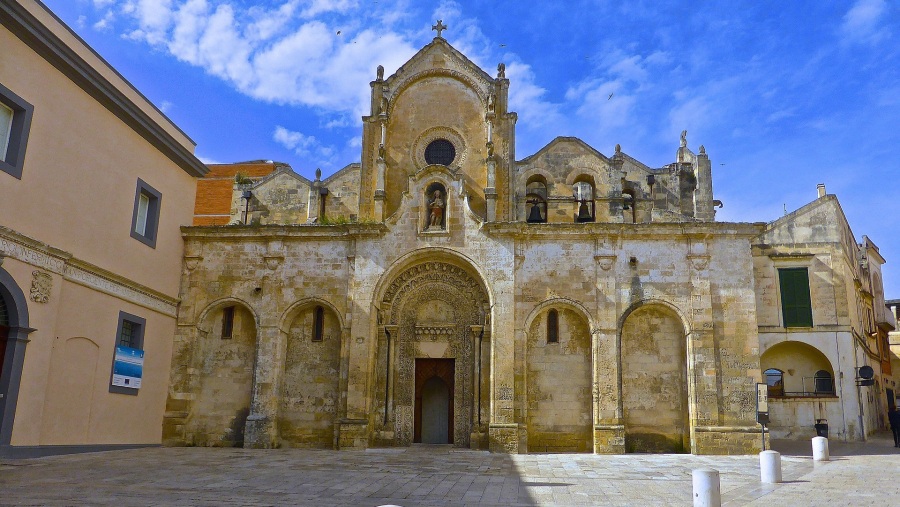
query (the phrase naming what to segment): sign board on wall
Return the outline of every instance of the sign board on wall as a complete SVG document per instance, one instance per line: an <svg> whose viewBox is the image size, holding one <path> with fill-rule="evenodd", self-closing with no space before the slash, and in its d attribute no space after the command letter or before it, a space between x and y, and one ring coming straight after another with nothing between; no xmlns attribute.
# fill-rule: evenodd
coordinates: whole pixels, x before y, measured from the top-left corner
<svg viewBox="0 0 900 507"><path fill-rule="evenodd" d="M757 422L764 425L769 422L768 397L768 385L765 383L756 383L757 391Z"/></svg>
<svg viewBox="0 0 900 507"><path fill-rule="evenodd" d="M112 382L113 386L137 389L141 388L142 373L144 358L144 350L136 349L118 345L115 352Z"/></svg>

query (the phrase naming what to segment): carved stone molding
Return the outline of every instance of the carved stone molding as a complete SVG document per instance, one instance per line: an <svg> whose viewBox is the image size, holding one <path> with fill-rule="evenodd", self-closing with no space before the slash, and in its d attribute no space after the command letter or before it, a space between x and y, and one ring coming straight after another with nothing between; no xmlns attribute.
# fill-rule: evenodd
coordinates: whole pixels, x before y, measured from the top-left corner
<svg viewBox="0 0 900 507"><path fill-rule="evenodd" d="M40 303L47 303L50 298L50 294L52 290L52 277L49 273L38 270L32 272L33 277L31 286L30 295L31 300Z"/></svg>
<svg viewBox="0 0 900 507"><path fill-rule="evenodd" d="M704 270L708 267L710 256L708 255L689 255L688 258L689 261L694 270L700 271Z"/></svg>
<svg viewBox="0 0 900 507"><path fill-rule="evenodd" d="M185 256L184 260L186 269L190 272L194 270L199 264L202 261L203 257L199 256Z"/></svg>
<svg viewBox="0 0 900 507"><path fill-rule="evenodd" d="M263 257L267 268L273 271L277 269L285 258L281 255L267 255Z"/></svg>
<svg viewBox="0 0 900 507"><path fill-rule="evenodd" d="M614 264L616 259L616 255L595 255L595 259L600 267L604 271L608 271L612 268Z"/></svg>

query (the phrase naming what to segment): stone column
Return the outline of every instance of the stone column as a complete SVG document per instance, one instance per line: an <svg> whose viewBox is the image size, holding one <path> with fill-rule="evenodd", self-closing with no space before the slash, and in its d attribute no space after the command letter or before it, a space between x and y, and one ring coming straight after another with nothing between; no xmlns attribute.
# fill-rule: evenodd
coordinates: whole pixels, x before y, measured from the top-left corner
<svg viewBox="0 0 900 507"><path fill-rule="evenodd" d="M260 326L258 332L256 361L250 411L245 425L245 448L272 448L277 447L278 434L277 423L280 396L279 392L281 375L283 368L286 343L285 335L278 326Z"/></svg>
<svg viewBox="0 0 900 507"><path fill-rule="evenodd" d="M515 315L515 273L524 258L521 252L521 246L514 245L515 255L506 259L498 259L494 273L493 287L495 296L494 306L491 311L492 338L490 342L491 356L491 380L490 399L489 447L492 452L518 453L520 449L519 426L515 418L515 385L516 343L524 343L524 330L516 328Z"/></svg>
<svg viewBox="0 0 900 507"><path fill-rule="evenodd" d="M492 157L487 159L486 163L487 179L487 185L484 190L485 194L487 209L487 221L490 222L496 221L496 210L498 194L495 187L496 169L496 162Z"/></svg>
<svg viewBox="0 0 900 507"><path fill-rule="evenodd" d="M690 238L690 249L687 257L691 288L690 311L689 319L691 328L686 330L689 334L687 340L687 359L690 442L691 451L695 454L705 453L705 435L698 435L697 428L717 425L719 420L719 398L717 377L719 373L716 364L717 353L713 326L711 288L708 269L710 257L707 253L705 240L701 238Z"/></svg>
<svg viewBox="0 0 900 507"><path fill-rule="evenodd" d="M594 452L598 454L620 454L625 452L624 441L624 428L620 401L621 393L618 334L617 274L616 263L617 257L609 239L599 239L597 243L595 258L596 307L595 311L597 328L592 330L593 380L592 394L593 398Z"/></svg>
<svg viewBox="0 0 900 507"><path fill-rule="evenodd" d="M472 346L471 350L472 370L471 375L472 383L471 390L472 396L471 405L471 421L470 448L475 449L482 448L482 441L484 436L481 432L479 424L479 418L481 394L481 337L484 330L484 326L478 325L471 325L470 330L471 342Z"/></svg>

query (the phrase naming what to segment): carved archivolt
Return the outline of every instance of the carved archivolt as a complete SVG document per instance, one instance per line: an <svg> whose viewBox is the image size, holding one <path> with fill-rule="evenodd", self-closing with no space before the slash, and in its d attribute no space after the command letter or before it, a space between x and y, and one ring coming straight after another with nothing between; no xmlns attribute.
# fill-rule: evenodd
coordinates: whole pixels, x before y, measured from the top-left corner
<svg viewBox="0 0 900 507"><path fill-rule="evenodd" d="M382 301L395 308L401 307L410 291L427 284L438 284L450 287L451 291L471 301L476 309L483 308L487 300L485 293L480 283L462 268L443 262L427 262L413 266L402 273L388 286ZM390 317L389 324L398 324L398 312L393 311ZM440 288L436 287L435 299L443 299Z"/></svg>

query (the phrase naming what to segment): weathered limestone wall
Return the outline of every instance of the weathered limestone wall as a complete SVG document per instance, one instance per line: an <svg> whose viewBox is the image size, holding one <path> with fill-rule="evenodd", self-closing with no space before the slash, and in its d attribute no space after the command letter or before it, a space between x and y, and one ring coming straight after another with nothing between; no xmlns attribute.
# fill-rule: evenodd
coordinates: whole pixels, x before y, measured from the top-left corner
<svg viewBox="0 0 900 507"><path fill-rule="evenodd" d="M327 220L340 221L344 219L352 221L358 219L359 211L360 169L359 164L350 164L325 180L321 185L328 189L328 194L325 199L325 216Z"/></svg>
<svg viewBox="0 0 900 507"><path fill-rule="evenodd" d="M582 316L567 308L554 309L558 312L558 342L549 344L547 331L549 310L545 310L533 321L528 333L526 385L527 397L527 446L529 452L592 452L591 384L592 372L591 337L588 324Z"/></svg>

